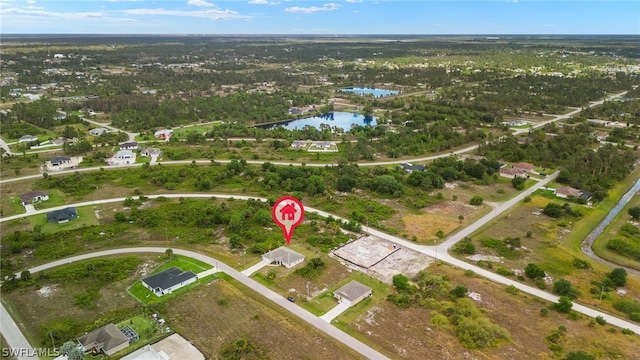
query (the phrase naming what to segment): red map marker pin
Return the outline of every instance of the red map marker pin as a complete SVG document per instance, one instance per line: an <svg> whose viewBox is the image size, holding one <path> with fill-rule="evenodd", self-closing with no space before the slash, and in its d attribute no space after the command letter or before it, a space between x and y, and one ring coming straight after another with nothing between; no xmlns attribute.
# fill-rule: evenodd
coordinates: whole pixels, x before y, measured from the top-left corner
<svg viewBox="0 0 640 360"><path fill-rule="evenodd" d="M301 202L296 198L289 196L284 196L276 201L272 208L272 216L277 225L281 227L283 231L286 240L286 244L289 245L294 228L298 226L303 221L304 215L304 208Z"/></svg>

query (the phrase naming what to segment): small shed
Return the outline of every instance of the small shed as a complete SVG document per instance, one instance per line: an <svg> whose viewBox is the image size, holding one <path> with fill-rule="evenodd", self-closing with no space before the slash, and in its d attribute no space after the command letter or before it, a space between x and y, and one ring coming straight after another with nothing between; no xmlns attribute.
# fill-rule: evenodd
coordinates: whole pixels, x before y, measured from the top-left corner
<svg viewBox="0 0 640 360"><path fill-rule="evenodd" d="M283 246L268 252L262 255L263 261L269 263L269 264L274 263L277 265L283 265L287 268L290 268L304 261L305 256L292 250L289 248Z"/></svg>
<svg viewBox="0 0 640 360"><path fill-rule="evenodd" d="M334 292L334 297L340 302L347 302L351 306L356 304L365 298L372 295L372 289L354 280L351 281Z"/></svg>

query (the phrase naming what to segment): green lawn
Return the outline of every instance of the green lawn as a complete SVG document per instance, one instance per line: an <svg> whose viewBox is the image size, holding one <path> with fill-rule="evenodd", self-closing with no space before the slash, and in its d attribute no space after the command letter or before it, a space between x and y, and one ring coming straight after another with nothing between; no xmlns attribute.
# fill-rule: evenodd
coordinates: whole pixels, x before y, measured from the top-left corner
<svg viewBox="0 0 640 360"><path fill-rule="evenodd" d="M139 336L139 340L131 344L131 345L109 358L119 358L136 350L141 348L146 345L157 341L167 335L163 326L162 329L151 316L141 314L132 318L127 319L115 325L120 329L121 329L127 326L131 327Z"/></svg>
<svg viewBox="0 0 640 360"><path fill-rule="evenodd" d="M42 225L41 231L44 233L52 233L64 230L73 230L89 226L98 225L99 222L95 215L93 206L88 206L86 207L76 208L78 212L78 218L70 220L69 222L60 224L56 223L49 223L47 220L47 215L43 214L27 217L32 227L38 225Z"/></svg>
<svg viewBox="0 0 640 360"><path fill-rule="evenodd" d="M65 205L65 197L60 194L59 190L48 190L49 200L41 202L34 204L35 209L37 210L55 207Z"/></svg>
<svg viewBox="0 0 640 360"><path fill-rule="evenodd" d="M154 294L145 287L140 280L136 281L127 291L135 298L141 302L147 305L155 303L163 302L186 291L197 284L217 278L215 274L198 280L194 283L179 289L170 294L159 297ZM154 270L152 275L173 267L177 267L184 271L191 271L197 274L201 272L212 268L212 266L200 261L186 257L177 255L174 255L172 258Z"/></svg>

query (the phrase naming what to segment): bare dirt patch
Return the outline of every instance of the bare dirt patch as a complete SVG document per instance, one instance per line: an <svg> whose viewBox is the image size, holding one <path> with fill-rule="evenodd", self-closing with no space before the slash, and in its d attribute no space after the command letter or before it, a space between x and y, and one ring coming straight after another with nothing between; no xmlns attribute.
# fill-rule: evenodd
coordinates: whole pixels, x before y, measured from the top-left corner
<svg viewBox="0 0 640 360"><path fill-rule="evenodd" d="M436 233L441 231L445 234L449 234L459 228L461 224L459 217L461 214L465 219L470 217L478 210L472 206L459 201L444 201L444 202L432 205L424 209L424 213L420 214L411 214L407 215L402 218L404 225L404 231L411 239L414 235L418 241L428 241L437 239Z"/></svg>
<svg viewBox="0 0 640 360"><path fill-rule="evenodd" d="M426 268L432 262L431 258L423 254L410 249L404 248L386 240L369 235L361 237L332 252L344 265L365 273L386 283L391 284L393 276L400 273L410 276L414 276L420 271Z"/></svg>
<svg viewBox="0 0 640 360"><path fill-rule="evenodd" d="M325 335L288 315L283 314L281 310L251 291L245 289L233 281L217 281L206 286L202 286L167 303L168 310L165 318L170 321L174 329L191 341L197 348L201 350L207 359L218 359L223 347L243 338L252 342L265 352L266 358L275 359L350 359L361 358L327 338Z"/></svg>

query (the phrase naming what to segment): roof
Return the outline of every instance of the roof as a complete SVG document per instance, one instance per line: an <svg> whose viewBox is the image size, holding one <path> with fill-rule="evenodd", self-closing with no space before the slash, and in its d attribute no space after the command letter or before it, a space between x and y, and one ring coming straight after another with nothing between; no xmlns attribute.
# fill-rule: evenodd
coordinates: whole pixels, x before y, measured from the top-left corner
<svg viewBox="0 0 640 360"><path fill-rule="evenodd" d="M416 165L409 163L401 163L401 167L406 170L415 171L422 171L426 170L426 166L424 165Z"/></svg>
<svg viewBox="0 0 640 360"><path fill-rule="evenodd" d="M502 174L514 176L518 176L523 174L523 171L519 169L511 168L502 168L498 171Z"/></svg>
<svg viewBox="0 0 640 360"><path fill-rule="evenodd" d="M41 191L33 191L20 195L20 199L25 203L28 202L30 202L33 198L38 197L48 196L48 193Z"/></svg>
<svg viewBox="0 0 640 360"><path fill-rule="evenodd" d="M67 162L71 161L71 157L57 156L55 157L54 157L49 161L54 162Z"/></svg>
<svg viewBox="0 0 640 360"><path fill-rule="evenodd" d="M155 148L151 147L143 150L142 153L146 153L150 155L156 155L161 153L161 150L159 148Z"/></svg>
<svg viewBox="0 0 640 360"><path fill-rule="evenodd" d="M528 171L532 171L534 168L534 166L533 165L528 163L521 162L519 163L515 163L511 166L514 168L520 169Z"/></svg>
<svg viewBox="0 0 640 360"><path fill-rule="evenodd" d="M38 139L38 137L37 136L26 134L28 135L24 135L20 137L20 140L34 139Z"/></svg>
<svg viewBox="0 0 640 360"><path fill-rule="evenodd" d="M177 267L173 267L171 268L143 279L142 280L143 282L153 289L167 289L178 284L182 282L198 276L191 271L184 271Z"/></svg>
<svg viewBox="0 0 640 360"><path fill-rule="evenodd" d="M128 337L124 334L112 323L111 323L103 327L95 330L78 338L78 342L83 345L84 348L88 350L94 348L108 352L125 343L129 343Z"/></svg>
<svg viewBox="0 0 640 360"><path fill-rule="evenodd" d="M334 292L334 293L347 300L352 301L367 295L371 292L372 289L354 280L343 286Z"/></svg>
<svg viewBox="0 0 640 360"><path fill-rule="evenodd" d="M561 186L563 187L558 187L555 194L559 194L569 196L579 197L583 194L581 190L566 186Z"/></svg>
<svg viewBox="0 0 640 360"><path fill-rule="evenodd" d="M105 128L95 128L88 131L92 134L101 134L109 131Z"/></svg>
<svg viewBox="0 0 640 360"><path fill-rule="evenodd" d="M120 150L116 153L116 157L133 157L133 153L132 151L127 149L128 150Z"/></svg>
<svg viewBox="0 0 640 360"><path fill-rule="evenodd" d="M137 147L138 145L138 143L136 142L125 142L120 144L120 147Z"/></svg>
<svg viewBox="0 0 640 360"><path fill-rule="evenodd" d="M58 221L56 222L67 220L74 218L78 216L77 210L73 207L69 207L62 209L53 211L47 214L47 217L48 221Z"/></svg>
<svg viewBox="0 0 640 360"><path fill-rule="evenodd" d="M282 246L275 249L264 254L263 253L263 257L268 259L271 261L278 259L284 263L289 263L287 264L293 263L299 260L303 260L305 256L286 247Z"/></svg>

